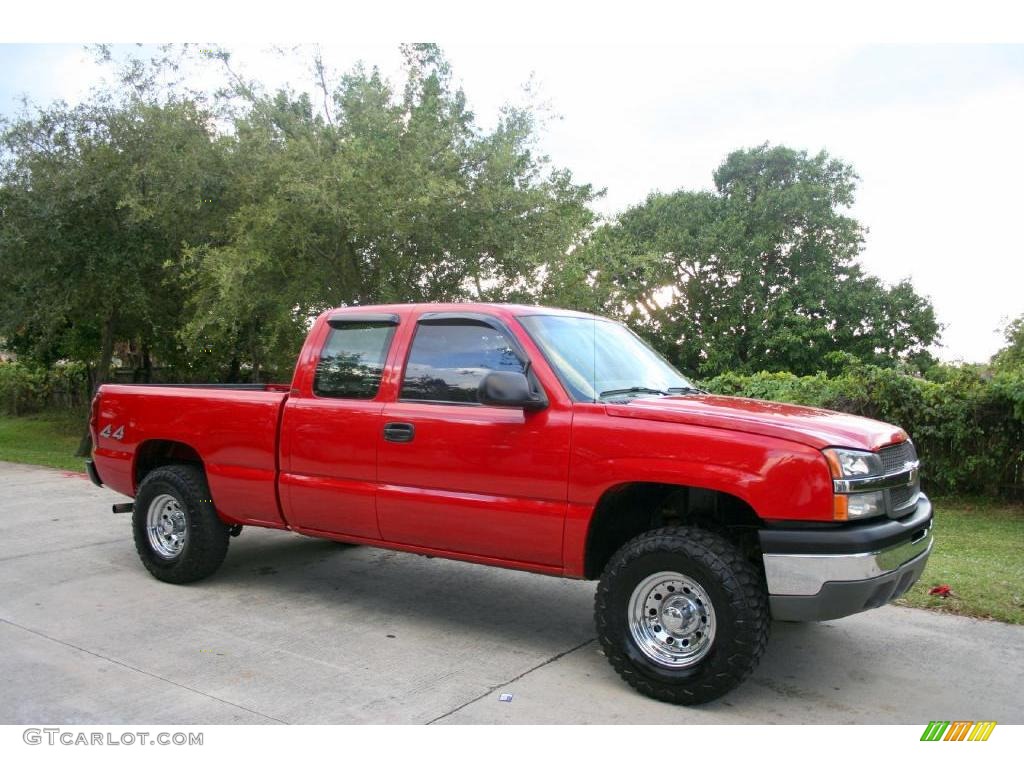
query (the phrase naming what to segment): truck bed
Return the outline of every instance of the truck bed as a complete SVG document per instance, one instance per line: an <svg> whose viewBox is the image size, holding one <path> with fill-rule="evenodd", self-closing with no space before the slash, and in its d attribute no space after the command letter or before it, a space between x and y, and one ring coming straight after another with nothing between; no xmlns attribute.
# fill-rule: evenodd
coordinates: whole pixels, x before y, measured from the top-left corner
<svg viewBox="0 0 1024 768"><path fill-rule="evenodd" d="M278 468L278 426L289 386L277 384L211 384L189 385L107 384L101 386L93 431L95 445L94 462L105 485L132 497L148 463L161 456L172 455L179 460L198 460L202 456L211 492L217 501L217 511L226 521L284 527L275 484Z"/></svg>

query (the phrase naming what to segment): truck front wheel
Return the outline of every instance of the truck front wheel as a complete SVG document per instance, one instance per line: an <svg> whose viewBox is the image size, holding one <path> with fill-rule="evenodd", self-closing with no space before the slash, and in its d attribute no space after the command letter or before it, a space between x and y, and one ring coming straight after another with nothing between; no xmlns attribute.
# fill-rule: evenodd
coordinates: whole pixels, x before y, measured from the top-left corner
<svg viewBox="0 0 1024 768"><path fill-rule="evenodd" d="M680 527L649 531L627 542L609 561L600 580L595 597L595 617L599 639L609 661L623 679L640 692L655 699L680 704L699 704L718 698L741 683L754 670L766 646L770 621L766 587L759 571L724 537L698 528Z"/></svg>
<svg viewBox="0 0 1024 768"><path fill-rule="evenodd" d="M159 580L179 584L193 582L209 576L222 564L228 548L231 527L223 523L216 513L204 474L199 468L188 465L167 465L157 468L146 475L139 487L134 504L133 531L136 549L145 567Z"/></svg>

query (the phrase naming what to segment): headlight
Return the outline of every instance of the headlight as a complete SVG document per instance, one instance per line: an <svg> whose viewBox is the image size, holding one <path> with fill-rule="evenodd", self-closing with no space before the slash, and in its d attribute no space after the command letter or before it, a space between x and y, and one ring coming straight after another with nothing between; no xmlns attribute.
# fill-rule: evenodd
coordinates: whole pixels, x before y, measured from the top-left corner
<svg viewBox="0 0 1024 768"><path fill-rule="evenodd" d="M834 480L880 476L884 474L884 468L880 455L871 452L834 448L823 451ZM834 520L841 521L862 519L886 514L885 491L870 491L857 493L846 493L836 492L834 496Z"/></svg>
<svg viewBox="0 0 1024 768"><path fill-rule="evenodd" d="M881 457L877 454L870 452L845 449L826 449L824 453L832 471L833 479L839 479L882 475L884 471Z"/></svg>

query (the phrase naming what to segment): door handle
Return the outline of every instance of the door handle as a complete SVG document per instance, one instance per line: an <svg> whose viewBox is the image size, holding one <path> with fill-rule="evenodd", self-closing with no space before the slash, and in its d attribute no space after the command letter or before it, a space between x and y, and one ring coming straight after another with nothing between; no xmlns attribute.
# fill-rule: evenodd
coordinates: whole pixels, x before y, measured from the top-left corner
<svg viewBox="0 0 1024 768"><path fill-rule="evenodd" d="M404 443L413 441L415 430L414 425L410 423L392 422L384 424L384 436L385 440L392 442Z"/></svg>

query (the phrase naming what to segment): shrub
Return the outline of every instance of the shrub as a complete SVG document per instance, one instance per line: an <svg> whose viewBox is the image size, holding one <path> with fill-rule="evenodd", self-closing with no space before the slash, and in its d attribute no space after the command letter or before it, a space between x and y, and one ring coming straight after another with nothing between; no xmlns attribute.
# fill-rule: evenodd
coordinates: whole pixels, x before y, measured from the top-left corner
<svg viewBox="0 0 1024 768"><path fill-rule="evenodd" d="M37 411L41 408L46 384L45 371L17 362L0 362L0 411L9 415L20 415Z"/></svg>
<svg viewBox="0 0 1024 768"><path fill-rule="evenodd" d="M89 379L87 366L80 362L69 362L58 364L47 372L47 382L46 403L47 407L63 410L80 410L86 408L89 403Z"/></svg>
<svg viewBox="0 0 1024 768"><path fill-rule="evenodd" d="M18 361L0 362L0 413L7 415L25 415L47 409L74 410L84 408L88 401L88 376L86 366L81 363L57 364L51 370Z"/></svg>

